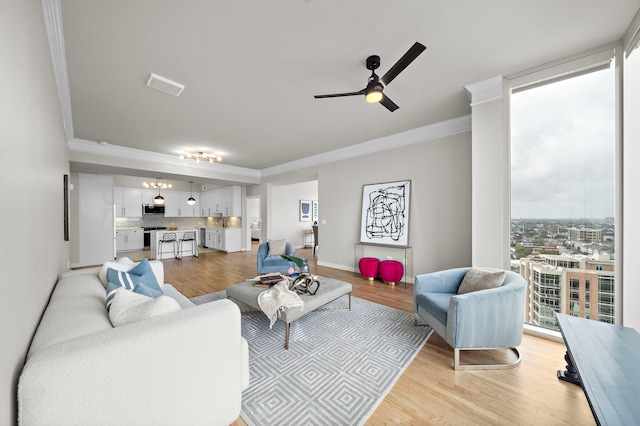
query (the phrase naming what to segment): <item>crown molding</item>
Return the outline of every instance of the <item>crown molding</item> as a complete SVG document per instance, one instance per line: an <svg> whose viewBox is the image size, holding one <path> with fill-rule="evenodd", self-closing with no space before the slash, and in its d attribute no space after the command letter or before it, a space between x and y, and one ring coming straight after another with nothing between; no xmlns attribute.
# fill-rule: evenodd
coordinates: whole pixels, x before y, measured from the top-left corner
<svg viewBox="0 0 640 426"><path fill-rule="evenodd" d="M502 98L503 94L503 79L502 74L482 81L470 84L465 86L465 89L470 100L472 106Z"/></svg>
<svg viewBox="0 0 640 426"><path fill-rule="evenodd" d="M387 136L362 143L312 156L260 170L239 167L218 163L206 163L181 160L176 156L87 140L74 138L68 142L70 155L75 152L107 157L162 164L174 166L187 166L204 171L214 171L254 178L266 177L330 163L337 161L392 149L471 131L471 115L466 115L449 120Z"/></svg>
<svg viewBox="0 0 640 426"><path fill-rule="evenodd" d="M62 113L64 130L68 141L73 139L73 128L71 102L67 68L66 63L66 55L64 39L61 4L60 0L42 0L42 4L44 20L48 36L50 51L56 84Z"/></svg>
<svg viewBox="0 0 640 426"><path fill-rule="evenodd" d="M343 148L308 157L290 162L267 168L261 170L261 177L270 176L290 172L309 167L317 166L337 161L401 147L457 134L471 131L471 114L391 135Z"/></svg>
<svg viewBox="0 0 640 426"><path fill-rule="evenodd" d="M251 178L259 178L261 173L257 170L219 163L198 162L187 160L182 160L177 156L132 148L87 140L74 138L68 142L68 146L71 157L73 153L82 153L106 157L124 159L149 163L163 164L172 166L187 167L204 171L213 171L221 173L231 174Z"/></svg>
<svg viewBox="0 0 640 426"><path fill-rule="evenodd" d="M626 53L626 58L630 55L633 50L637 48L640 42L640 9L638 11L632 20L622 40L623 48Z"/></svg>

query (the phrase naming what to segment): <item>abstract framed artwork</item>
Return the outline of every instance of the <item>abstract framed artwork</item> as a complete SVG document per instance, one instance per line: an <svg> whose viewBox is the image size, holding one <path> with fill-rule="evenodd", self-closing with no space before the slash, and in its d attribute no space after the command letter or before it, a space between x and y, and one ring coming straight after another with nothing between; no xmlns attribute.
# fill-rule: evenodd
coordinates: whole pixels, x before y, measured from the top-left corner
<svg viewBox="0 0 640 426"><path fill-rule="evenodd" d="M366 243L408 247L409 215L411 180L363 185L360 243Z"/></svg>
<svg viewBox="0 0 640 426"><path fill-rule="evenodd" d="M312 203L312 220L315 222L317 222L318 218L318 202L317 200L313 200Z"/></svg>
<svg viewBox="0 0 640 426"><path fill-rule="evenodd" d="M64 241L69 241L69 175L64 173L63 178L63 227Z"/></svg>
<svg viewBox="0 0 640 426"><path fill-rule="evenodd" d="M300 200L300 221L303 222L307 221L311 221L311 214L312 216L311 207L311 201L307 200Z"/></svg>

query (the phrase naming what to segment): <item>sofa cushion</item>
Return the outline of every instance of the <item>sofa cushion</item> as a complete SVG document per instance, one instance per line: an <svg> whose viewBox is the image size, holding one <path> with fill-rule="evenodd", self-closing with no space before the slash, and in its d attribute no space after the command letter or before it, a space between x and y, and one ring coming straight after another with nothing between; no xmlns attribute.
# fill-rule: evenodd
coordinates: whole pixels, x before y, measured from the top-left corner
<svg viewBox="0 0 640 426"><path fill-rule="evenodd" d="M267 256L278 256L286 254L286 244L287 240L286 239L280 240L274 240L270 239L268 240L268 244L269 250Z"/></svg>
<svg viewBox="0 0 640 426"><path fill-rule="evenodd" d="M162 284L162 290L165 295L170 297L177 301L182 309L192 308L196 306L190 299L185 296L176 289L170 284Z"/></svg>
<svg viewBox="0 0 640 426"><path fill-rule="evenodd" d="M164 294L157 281L154 273L147 259L143 259L141 262L128 272L120 271L112 268L108 268L107 273L107 293L106 304L107 310L109 310L117 290L121 288L154 298L162 296Z"/></svg>
<svg viewBox="0 0 640 426"><path fill-rule="evenodd" d="M144 320L159 315L177 311L181 309L179 303L169 296L162 296L154 298L130 291L120 287L115 293L109 313L109 318L114 327L117 327Z"/></svg>
<svg viewBox="0 0 640 426"><path fill-rule="evenodd" d="M503 283L506 272L504 270L500 270L484 268L472 267L465 275L458 289L458 294L463 294L476 291L499 287Z"/></svg>
<svg viewBox="0 0 640 426"><path fill-rule="evenodd" d="M29 350L29 354L34 353L45 347L56 343L107 330L112 328L105 307L105 291L96 274L89 274L79 273L64 277L56 285L43 316L39 324Z"/></svg>
<svg viewBox="0 0 640 426"><path fill-rule="evenodd" d="M415 300L417 305L430 313L442 323L447 325L448 309L451 298L454 295L450 293L420 293L415 296Z"/></svg>

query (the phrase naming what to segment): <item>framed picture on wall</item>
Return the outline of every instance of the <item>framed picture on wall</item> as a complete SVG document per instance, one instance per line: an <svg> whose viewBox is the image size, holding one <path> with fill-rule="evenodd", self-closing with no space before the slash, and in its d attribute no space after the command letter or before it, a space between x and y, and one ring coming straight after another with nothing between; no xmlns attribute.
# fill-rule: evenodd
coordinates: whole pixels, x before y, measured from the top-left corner
<svg viewBox="0 0 640 426"><path fill-rule="evenodd" d="M361 227L360 243L367 243L400 246L408 246L409 215L411 180L363 185Z"/></svg>
<svg viewBox="0 0 640 426"><path fill-rule="evenodd" d="M312 219L314 222L318 220L318 202L317 200L313 200L312 203Z"/></svg>
<svg viewBox="0 0 640 426"><path fill-rule="evenodd" d="M69 241L69 175L64 173L63 178L63 227L64 241Z"/></svg>
<svg viewBox="0 0 640 426"><path fill-rule="evenodd" d="M311 201L307 200L300 200L300 221L302 222L307 221L311 221Z"/></svg>

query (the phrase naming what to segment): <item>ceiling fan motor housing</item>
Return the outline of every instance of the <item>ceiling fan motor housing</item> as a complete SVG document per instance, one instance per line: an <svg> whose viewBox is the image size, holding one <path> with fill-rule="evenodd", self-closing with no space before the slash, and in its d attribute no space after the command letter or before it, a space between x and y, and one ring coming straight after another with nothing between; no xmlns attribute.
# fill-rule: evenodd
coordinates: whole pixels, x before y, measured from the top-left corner
<svg viewBox="0 0 640 426"><path fill-rule="evenodd" d="M366 68L370 70L374 70L378 68L380 65L380 57L377 55L372 55L367 58L366 63Z"/></svg>

